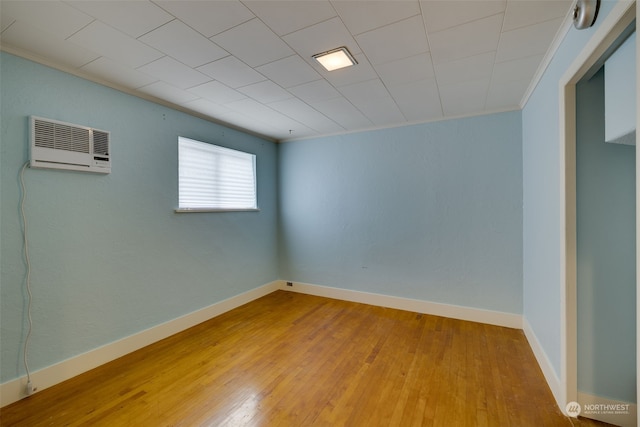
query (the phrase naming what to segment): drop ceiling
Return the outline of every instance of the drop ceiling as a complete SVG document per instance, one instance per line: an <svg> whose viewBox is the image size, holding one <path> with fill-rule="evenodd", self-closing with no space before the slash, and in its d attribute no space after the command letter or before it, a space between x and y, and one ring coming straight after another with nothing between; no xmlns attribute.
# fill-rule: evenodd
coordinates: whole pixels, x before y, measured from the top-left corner
<svg viewBox="0 0 640 427"><path fill-rule="evenodd" d="M320 0L248 1L224 0L14 1L0 1L0 46L3 50L196 115L278 141L282 141L432 121L521 108L556 45L567 30L573 2L565 0L446 1L388 0ZM359 63L353 67L326 72L311 56L345 45Z"/></svg>

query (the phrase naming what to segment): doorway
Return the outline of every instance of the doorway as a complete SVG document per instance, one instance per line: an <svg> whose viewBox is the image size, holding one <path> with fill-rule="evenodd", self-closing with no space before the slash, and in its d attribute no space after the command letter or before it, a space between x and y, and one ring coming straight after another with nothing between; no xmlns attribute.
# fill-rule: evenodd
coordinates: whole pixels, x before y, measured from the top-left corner
<svg viewBox="0 0 640 427"><path fill-rule="evenodd" d="M636 401L636 302L635 181L635 145L605 142L605 76L608 66L599 68L592 77L580 81L576 86L576 206L577 328L577 400L582 406L581 415L618 425L635 425L633 405ZM617 405L614 411L600 405Z"/></svg>
<svg viewBox="0 0 640 427"><path fill-rule="evenodd" d="M632 206L633 213L625 212L635 226L626 230L626 237L630 237L633 262L631 277L623 280L627 282L625 300L632 299L630 312L624 314L625 329L632 331L626 343L608 344L607 339L617 334L616 330L607 329L607 314L616 310L615 302L605 302L607 296L614 296L619 290L606 285L612 278L602 279L605 269L598 265L602 261L593 247L600 237L606 241L606 234L602 230L609 214L577 210L589 208L589 191L597 192L596 187L605 183L598 182L594 167L599 170L602 164L588 166L603 153L590 152L589 142L578 141L588 129L578 129L577 115L582 113L576 104L586 105L601 89L599 70L603 62L630 27L635 25L636 11L635 2L620 1L594 33L589 42L570 67L561 80L561 137L564 142L564 198L563 273L564 283L562 359L561 381L565 388L563 404L577 402L588 409L588 414L583 411L581 415L620 425L638 425L635 401L637 393L635 348L637 340L637 323L635 312L637 305L637 255L636 248L638 223L635 211L637 204L635 166L638 162L638 151L630 147L623 156L632 167L626 174L627 188L631 172L632 189L627 189L628 205ZM619 363L606 358L613 352L624 359L626 381L623 387L618 387L610 377L606 378L616 366L603 367L603 360L611 365ZM601 414L595 412L609 412L609 405L627 403L629 398L634 403L624 416L615 413ZM599 217L600 235L590 222ZM626 388L623 393L615 388ZM587 114L605 114L593 111ZM592 119L586 119L589 127ZM585 146L577 150L577 144ZM609 165L609 169L615 170L615 166ZM605 415L614 415L613 420ZM589 236L584 230L591 230ZM587 162L585 157L593 157ZM598 198L592 197L591 203Z"/></svg>

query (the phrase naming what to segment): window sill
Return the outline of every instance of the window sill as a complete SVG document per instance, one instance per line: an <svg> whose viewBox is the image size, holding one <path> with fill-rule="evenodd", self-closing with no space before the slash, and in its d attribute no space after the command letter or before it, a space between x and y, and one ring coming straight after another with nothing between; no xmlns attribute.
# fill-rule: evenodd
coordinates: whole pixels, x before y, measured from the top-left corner
<svg viewBox="0 0 640 427"><path fill-rule="evenodd" d="M258 212L261 210L257 208L232 208L226 209L204 208L179 208L175 209L175 213L200 213L223 212Z"/></svg>

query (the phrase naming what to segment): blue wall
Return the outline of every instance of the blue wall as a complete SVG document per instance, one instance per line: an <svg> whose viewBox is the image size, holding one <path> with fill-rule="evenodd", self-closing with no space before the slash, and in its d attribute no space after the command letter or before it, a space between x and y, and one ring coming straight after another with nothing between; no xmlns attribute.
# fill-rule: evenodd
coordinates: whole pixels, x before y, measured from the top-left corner
<svg viewBox="0 0 640 427"><path fill-rule="evenodd" d="M283 144L280 149L281 245L281 277L287 280L520 314L522 310L522 191L521 112L498 114Z"/></svg>
<svg viewBox="0 0 640 427"><path fill-rule="evenodd" d="M277 145L122 93L5 53L1 54L1 246L1 313L2 383L24 374L21 360L25 329L25 269L19 211L19 170L28 158L28 115L34 115L112 131L112 174L106 175L31 169L25 171L34 300L33 314L35 326L30 353L30 367L35 371L280 278L291 280L512 313L522 313L522 224L521 113L515 112ZM177 214L177 136L207 141L258 154L259 213Z"/></svg>
<svg viewBox="0 0 640 427"><path fill-rule="evenodd" d="M523 138L522 142L523 160L523 287L524 315L559 379L561 375L561 308L563 281L561 266L562 254L563 216L561 191L564 171L560 156L562 149L559 132L559 83L566 71L617 2L605 1L601 4L598 20L593 28L578 31L572 28L565 37L522 112Z"/></svg>
<svg viewBox="0 0 640 427"><path fill-rule="evenodd" d="M605 74L601 71L588 81L582 82L576 87L577 145L576 149L577 189L577 222L578 390L593 395L630 402L636 402L636 306L635 191L635 146L605 143Z"/></svg>
<svg viewBox="0 0 640 427"><path fill-rule="evenodd" d="M277 279L277 146L273 143L196 118L13 56L1 54L1 279L1 382L24 375L21 360L25 333L24 300L25 269L19 212L18 172L28 158L28 115L35 115L111 131L113 168L111 175L29 169L25 173L28 195L26 210L28 221L34 298L33 317L35 326L29 356L31 369L36 370L257 287ZM259 212L177 214L177 139L179 135L227 146L257 154Z"/></svg>

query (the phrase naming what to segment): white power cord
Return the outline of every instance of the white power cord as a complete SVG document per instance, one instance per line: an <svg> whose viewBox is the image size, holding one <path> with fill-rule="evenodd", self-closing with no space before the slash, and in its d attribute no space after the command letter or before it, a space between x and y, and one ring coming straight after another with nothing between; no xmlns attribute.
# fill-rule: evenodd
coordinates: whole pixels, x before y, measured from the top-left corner
<svg viewBox="0 0 640 427"><path fill-rule="evenodd" d="M31 288L31 267L28 249L27 226L26 216L24 207L26 196L26 189L24 181L24 172L30 162L26 162L23 166L20 172L20 186L22 194L21 195L20 209L23 225L23 234L24 254L26 265L26 288L28 296L27 307L28 328L24 343L23 354L23 361L27 377L26 394L29 395L33 394L37 389L32 385L30 371L28 364L28 346L32 331L33 322L31 314L32 300L33 298Z"/></svg>

